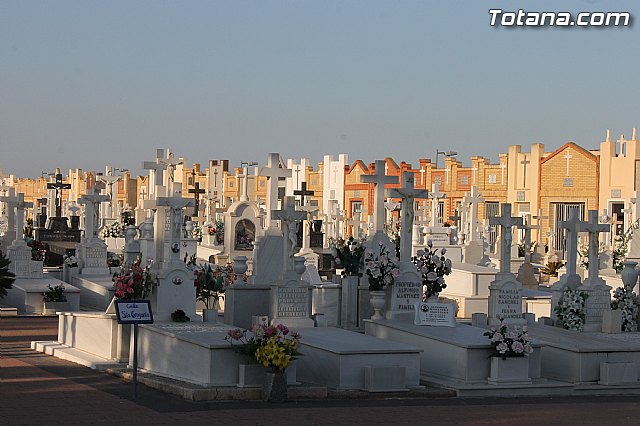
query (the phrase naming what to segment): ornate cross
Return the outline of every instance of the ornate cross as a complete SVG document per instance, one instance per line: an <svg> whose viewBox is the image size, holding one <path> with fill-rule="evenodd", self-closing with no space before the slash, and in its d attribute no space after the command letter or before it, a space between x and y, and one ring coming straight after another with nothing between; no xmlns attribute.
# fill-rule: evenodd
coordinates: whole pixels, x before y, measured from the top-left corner
<svg viewBox="0 0 640 426"><path fill-rule="evenodd" d="M288 195L285 199L285 205L282 210L272 210L271 219L280 220L282 224L282 229L284 236L284 259L285 271L293 271L293 258L297 244L297 231L296 222L303 220L307 217L307 213L303 211L297 211L295 207L295 198Z"/></svg>
<svg viewBox="0 0 640 426"><path fill-rule="evenodd" d="M578 209L571 209L569 212L569 220L560 222L560 227L567 230L566 238L567 260L567 275L572 275L576 274L576 266L578 251L578 234L581 230L581 227L583 223L578 216Z"/></svg>
<svg viewBox="0 0 640 426"><path fill-rule="evenodd" d="M610 224L600 224L599 222L597 210L589 210L588 215L588 222L581 222L579 230L581 231L588 232L589 236L589 246L588 251L589 255L588 268L588 282L594 282L598 277L599 265L598 250L599 252L598 234L601 232L609 232L611 228Z"/></svg>

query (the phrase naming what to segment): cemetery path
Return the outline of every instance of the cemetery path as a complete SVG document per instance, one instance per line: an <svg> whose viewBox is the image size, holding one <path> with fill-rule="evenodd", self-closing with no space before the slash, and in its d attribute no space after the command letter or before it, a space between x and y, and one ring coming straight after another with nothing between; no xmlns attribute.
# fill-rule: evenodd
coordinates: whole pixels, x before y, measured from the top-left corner
<svg viewBox="0 0 640 426"><path fill-rule="evenodd" d="M390 424L398 425L409 424L445 423L457 425L544 425L563 424L598 425L614 423L618 425L637 425L640 418L640 404L637 397L580 397L508 398L397 398L339 399L316 401L293 401L280 405L272 405L259 402L190 402L140 385L138 399L132 400L132 385L113 376L33 351L29 347L31 340L55 340L57 332L57 318L47 317L0 317L0 425L160 425L201 424L266 425L299 424L303 425Z"/></svg>

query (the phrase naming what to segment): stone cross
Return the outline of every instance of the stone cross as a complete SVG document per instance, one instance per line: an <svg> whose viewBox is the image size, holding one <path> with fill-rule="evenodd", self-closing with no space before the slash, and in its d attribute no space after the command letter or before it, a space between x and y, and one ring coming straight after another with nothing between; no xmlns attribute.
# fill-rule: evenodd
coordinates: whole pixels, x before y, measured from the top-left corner
<svg viewBox="0 0 640 426"><path fill-rule="evenodd" d="M303 220L307 217L307 212L295 210L295 198L288 195L285 199L285 205L282 210L273 210L271 216L272 219L277 220L281 220L284 237L284 263L286 272L293 271L293 258L297 244L297 233L296 222Z"/></svg>
<svg viewBox="0 0 640 426"><path fill-rule="evenodd" d="M501 206L501 216L491 217L489 221L490 225L498 225L501 227L500 238L500 272L502 275L511 274L510 270L512 237L512 227L517 226L521 227L523 225L523 221L522 217L511 217L511 204L507 203L503 203Z"/></svg>
<svg viewBox="0 0 640 426"><path fill-rule="evenodd" d="M536 240L538 244L541 244L542 240L542 220L548 218L547 216L543 216L542 212L544 211L540 208L538 211L538 215L534 216L532 216L532 218L537 220L537 227L536 225L537 233L537 240Z"/></svg>
<svg viewBox="0 0 640 426"><path fill-rule="evenodd" d="M465 242L467 237L469 233L469 214L470 206L468 201L468 197L465 195L462 200L461 204L458 207L458 213L460 216L460 226L461 242Z"/></svg>
<svg viewBox="0 0 640 426"><path fill-rule="evenodd" d="M531 263L531 233L532 227L528 224L521 227L524 231L524 262L527 263Z"/></svg>
<svg viewBox="0 0 640 426"><path fill-rule="evenodd" d="M385 174L385 160L375 160L375 173L370 175L364 175L360 176L360 183L370 183L374 184L374 207L373 211L374 221L373 233L383 232L384 228L384 216L385 184L395 184L399 182L397 176L389 176Z"/></svg>
<svg viewBox="0 0 640 426"><path fill-rule="evenodd" d="M56 192L56 217L61 219L62 215L62 190L71 189L71 184L66 184L62 182L62 175L59 168L57 168L55 176L55 182L51 183L47 183L47 189L54 189Z"/></svg>
<svg viewBox="0 0 640 426"><path fill-rule="evenodd" d="M99 206L101 202L108 201L110 198L106 195L102 195L98 193L94 193L92 194L87 194L81 197L78 201L81 204L85 205L85 238L90 239L97 236L97 231Z"/></svg>
<svg viewBox="0 0 640 426"><path fill-rule="evenodd" d="M6 202L11 216L14 208L16 209L15 222L15 241L22 241L24 237L23 232L24 227L24 223L25 209L33 207L33 203L24 201L24 193L18 193L16 197L8 196L0 197L0 201ZM13 230L9 227L8 233ZM8 223L11 225L11 221Z"/></svg>
<svg viewBox="0 0 640 426"><path fill-rule="evenodd" d="M4 203L7 209L5 213L7 218L7 230L5 236L10 235L14 228L15 224L15 216L13 207L10 207L10 203L14 203L18 202L18 198L16 197L14 188L10 188L8 192L10 194L0 197L0 202Z"/></svg>
<svg viewBox="0 0 640 426"><path fill-rule="evenodd" d="M312 196L316 193L313 192L315 191L307 190L307 183L303 181L300 185L301 190L294 190L293 192L294 196L297 195L301 197L300 200L300 206L304 206L305 204L305 197L308 196Z"/></svg>
<svg viewBox="0 0 640 426"><path fill-rule="evenodd" d="M170 218L171 218L168 229L170 233L170 249L171 253L169 258L170 262L176 261L180 261L180 251L182 222L182 211L184 208L193 206L194 204L193 200L176 196L172 197L160 197L156 199L156 205L159 206L168 207L171 213Z"/></svg>
<svg viewBox="0 0 640 426"><path fill-rule="evenodd" d="M248 166L243 166L241 173L237 175L237 179L239 182L238 187L239 185L239 201L249 201L248 192ZM241 178L243 180L240 182Z"/></svg>
<svg viewBox="0 0 640 426"><path fill-rule="evenodd" d="M566 240L567 258L566 266L567 270L567 275L572 275L576 274L576 267L578 252L578 234L581 230L581 227L583 223L578 216L578 209L571 209L569 212L569 220L560 222L560 227L567 230Z"/></svg>
<svg viewBox="0 0 640 426"><path fill-rule="evenodd" d="M184 164L185 160L184 158L179 158L176 162L174 159L174 153L169 150L168 154L166 159L162 158L158 158L157 161L162 164L166 165L167 175L167 179L166 186L169 190L169 195L172 196L173 194L173 184L175 180L175 170L178 165Z"/></svg>
<svg viewBox="0 0 640 426"><path fill-rule="evenodd" d="M194 216L199 216L200 196L201 194L205 194L206 190L202 188L200 188L200 186L199 182L195 182L194 184L194 188L188 190L189 193L194 194L194 212L195 212Z"/></svg>
<svg viewBox="0 0 640 426"><path fill-rule="evenodd" d="M278 200L278 196L279 178L284 178L291 177L292 171L289 169L279 167L280 160L280 155L277 153L269 153L266 167L262 167L259 171L259 176L266 176L268 180L267 190L266 211L266 223L268 227L275 226L275 221L272 217L272 211L277 208Z"/></svg>
<svg viewBox="0 0 640 426"><path fill-rule="evenodd" d="M429 195L427 189L414 189L414 174L411 172L402 172L402 188L393 188L388 191L390 197L397 198L401 198L402 208L400 247L400 251L401 261L411 261L412 251L412 237L414 217L415 199L426 199Z"/></svg>
<svg viewBox="0 0 640 426"><path fill-rule="evenodd" d="M598 279L599 271L599 258L598 253L599 249L598 236L599 232L610 232L610 224L600 224L599 222L597 210L589 210L588 215L588 222L580 222L579 231L588 232L589 236L589 245L588 250L589 254L588 269L588 279L584 282L594 282Z"/></svg>
<svg viewBox="0 0 640 426"><path fill-rule="evenodd" d="M362 212L360 211L354 211L351 218L345 219L345 224L348 228L348 226L352 226L352 235L356 238L361 238L361 229L360 225L367 222L361 220Z"/></svg>
<svg viewBox="0 0 640 426"><path fill-rule="evenodd" d="M150 189L149 193L150 199L152 195L156 197L164 195L156 192L158 188L163 187L163 171L167 168L167 164L164 161L164 150L161 149L157 151L156 160L154 161L144 161L142 164L142 168L149 171L149 176L153 175L154 179L153 185L150 181Z"/></svg>
<svg viewBox="0 0 640 426"><path fill-rule="evenodd" d="M469 237L470 235L469 241L475 241L480 238L479 234L478 225L478 204L485 201L478 190L476 186L472 186L470 193L466 196L469 204L469 210L470 208L469 217L470 230Z"/></svg>
<svg viewBox="0 0 640 426"><path fill-rule="evenodd" d="M306 205L308 206L300 206L299 210L308 213L304 220L308 223L302 224L303 228L302 229L303 233L302 234L302 250L310 250L310 229L313 222L313 218L315 214L319 209L318 207L314 206Z"/></svg>
<svg viewBox="0 0 640 426"><path fill-rule="evenodd" d="M523 165L523 187L526 187L527 165L530 164L530 163L525 154L524 159L519 163Z"/></svg>
<svg viewBox="0 0 640 426"><path fill-rule="evenodd" d="M331 220L335 221L335 234L336 239L342 237L343 235L343 229L342 224L345 219L344 211L338 210L331 216Z"/></svg>
<svg viewBox="0 0 640 426"><path fill-rule="evenodd" d="M500 164L501 172L501 185L504 185L504 178L505 170L507 166L506 164L501 162Z"/></svg>
<svg viewBox="0 0 640 426"><path fill-rule="evenodd" d="M435 227L440 225L439 220L438 214L439 206L439 200L446 197L445 193L440 192L438 183L434 183L432 186L432 192L427 195L432 200L431 211L431 221L430 226Z"/></svg>

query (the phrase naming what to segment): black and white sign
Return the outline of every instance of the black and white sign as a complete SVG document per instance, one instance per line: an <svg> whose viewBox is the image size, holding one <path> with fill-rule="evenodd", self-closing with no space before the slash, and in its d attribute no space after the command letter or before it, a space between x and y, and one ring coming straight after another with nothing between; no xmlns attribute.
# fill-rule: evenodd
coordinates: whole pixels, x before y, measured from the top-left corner
<svg viewBox="0 0 640 426"><path fill-rule="evenodd" d="M415 304L415 324L418 325L434 326L449 327L456 327L455 314L455 305L450 303L427 303L419 302Z"/></svg>
<svg viewBox="0 0 640 426"><path fill-rule="evenodd" d="M118 324L153 324L153 316L149 300L127 301L116 300L115 305Z"/></svg>

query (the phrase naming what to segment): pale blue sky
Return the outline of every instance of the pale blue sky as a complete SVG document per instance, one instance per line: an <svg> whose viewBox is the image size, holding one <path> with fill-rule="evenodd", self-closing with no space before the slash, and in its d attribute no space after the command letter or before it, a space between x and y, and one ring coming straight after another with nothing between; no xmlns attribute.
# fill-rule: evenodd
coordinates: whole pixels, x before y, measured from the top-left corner
<svg viewBox="0 0 640 426"><path fill-rule="evenodd" d="M640 20L640 6L638 1L516 1L494 0L450 1L300 1L46 1L0 0L0 169L22 177L60 168L102 169L106 164L138 171L141 161L153 158L156 147L171 147L191 162L206 163L207 159L229 158L235 166L240 160L265 161L268 152L277 151L288 157L306 156L317 162L323 154L344 152L368 162L386 156L416 164L418 158L434 158L436 149L453 149L467 165L471 155L484 155L495 161L508 145L541 142L551 151L571 139L589 149L597 148L608 127L616 137L640 125L638 102L640 91L640 24L624 29L496 29L489 26L489 9L548 11L627 11Z"/></svg>

